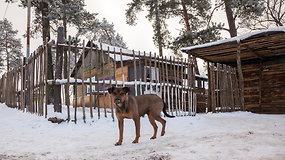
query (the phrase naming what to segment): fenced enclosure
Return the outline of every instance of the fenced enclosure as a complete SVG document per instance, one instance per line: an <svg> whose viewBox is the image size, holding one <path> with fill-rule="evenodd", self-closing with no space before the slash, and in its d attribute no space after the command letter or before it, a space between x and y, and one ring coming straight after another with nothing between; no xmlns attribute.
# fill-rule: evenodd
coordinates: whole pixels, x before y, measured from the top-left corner
<svg viewBox="0 0 285 160"><path fill-rule="evenodd" d="M2 87L0 89L0 98L1 102L5 102L9 107L17 108L27 112L36 113L47 117L50 105L47 105L49 101L50 96L52 96L55 111L62 112L61 107L66 108L67 120L72 120L76 122L80 113L84 122L86 118L103 117L101 116L114 118L114 107L112 101L112 97L107 93L107 89L112 86L122 87L127 86L131 88L131 95L154 94L159 95L168 106L167 110L169 114L179 116L194 116L197 111L197 93L201 93L205 96L205 86L197 86L206 79L196 78L194 60L192 57L186 58L162 57L152 53L138 52L111 46L105 44L89 41L86 45L84 40L82 44L74 43L70 38L65 41L62 28L58 33L57 44L47 44L41 46L33 53L21 67L3 75L0 81ZM48 65L48 47L56 48L55 66L53 72L55 78L51 79L47 78L50 71ZM51 88L53 89L53 94L48 93Z"/></svg>
<svg viewBox="0 0 285 160"><path fill-rule="evenodd" d="M235 68L228 66L224 64L214 63L208 63L209 81L209 91L208 89L209 94L208 103L208 107L211 111L216 112L225 112L241 110L242 109L241 94L241 90L238 84L237 72Z"/></svg>

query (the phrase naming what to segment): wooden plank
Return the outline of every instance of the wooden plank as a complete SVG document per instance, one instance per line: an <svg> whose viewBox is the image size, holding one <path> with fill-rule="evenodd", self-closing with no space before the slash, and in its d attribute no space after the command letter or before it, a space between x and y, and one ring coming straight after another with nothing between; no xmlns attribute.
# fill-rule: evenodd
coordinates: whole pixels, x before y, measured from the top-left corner
<svg viewBox="0 0 285 160"><path fill-rule="evenodd" d="M162 77L163 73L161 73L165 71L162 69L163 64L162 66L162 63L156 59L156 61L158 61L157 68L158 66L158 78L159 88L159 92L161 96L162 99L164 99L163 96L163 91L162 80L163 82ZM158 57L159 58L160 58L159 54Z"/></svg>
<svg viewBox="0 0 285 160"><path fill-rule="evenodd" d="M145 89L144 87L144 93L147 89L147 82L146 84L147 80L147 65L146 52L144 52L144 78L145 86L144 84Z"/></svg>
<svg viewBox="0 0 285 160"><path fill-rule="evenodd" d="M75 66L75 77L74 75L75 81L74 90L75 94L75 98L74 111L74 122L77 123L77 115L78 99L78 95L77 91L78 93L78 89L77 86L78 88L77 80L78 68L76 64L77 64L77 58L78 50L77 43L76 44L74 50L75 48L75 56L74 60L75 58L75 64L74 62ZM77 38L76 41L77 42Z"/></svg>
<svg viewBox="0 0 285 160"><path fill-rule="evenodd" d="M212 108L213 106L212 111L214 113L216 112L217 102L216 104L217 98L217 94L216 89L217 83L216 85L217 71L215 73L215 67L216 67L214 63L212 66L212 76L213 74L212 79L212 83L213 81L212 86Z"/></svg>
<svg viewBox="0 0 285 160"><path fill-rule="evenodd" d="M152 54L150 51L149 56L149 65L150 69L149 67L150 71L149 82L150 86L149 84L150 88L150 93L152 94L153 91L152 86L152 79L153 81L152 72L152 58L151 60L152 56Z"/></svg>
<svg viewBox="0 0 285 160"><path fill-rule="evenodd" d="M185 67L181 64L186 63L186 59L182 58L181 57L180 70L181 68L180 72L181 82L182 87L179 91L178 89L178 95L181 95L181 100L180 97L178 103L181 103L181 108L182 114L180 115L185 116L186 110L186 96L185 91L186 91L185 87L186 85L184 81L184 79L187 79L183 76L185 75L184 73L184 69L186 69L186 67ZM179 85L181 84L179 83L178 83ZM179 67L178 68L179 70Z"/></svg>
<svg viewBox="0 0 285 160"><path fill-rule="evenodd" d="M122 75L123 87L125 87L125 79L124 68L122 54L122 49L120 49L120 56L121 60L120 58L121 65Z"/></svg>
<svg viewBox="0 0 285 160"><path fill-rule="evenodd" d="M98 97L100 92L99 89L99 85L98 84L99 80L98 73L95 74L95 79L97 83L95 86L95 90L97 91L97 94L94 98L96 99L96 103L95 101L97 108L98 119L100 119L101 116L99 104L99 97ZM100 63L99 58L97 58L95 63L98 64ZM100 54L99 50L96 48L96 53L95 51L96 54Z"/></svg>
<svg viewBox="0 0 285 160"><path fill-rule="evenodd" d="M208 91L207 106L207 111L205 112L212 112L212 91L211 87L212 83L211 76L212 76L210 72L211 72L210 67L210 62L207 62L207 66L208 80Z"/></svg>
<svg viewBox="0 0 285 160"><path fill-rule="evenodd" d="M170 106L171 108L170 103L170 93L169 92L170 88L169 83L169 79L168 72L169 74L168 69L168 65L169 64L165 63L166 75L166 85L167 91L166 96L167 94L167 99L168 111L171 112ZM166 60L166 55L165 58Z"/></svg>
<svg viewBox="0 0 285 160"><path fill-rule="evenodd" d="M142 76L142 62L141 53L139 50L139 74L140 80L139 78L140 82L140 95L144 94L143 93L142 88L142 80L143 82L142 78L143 74Z"/></svg>
<svg viewBox="0 0 285 160"><path fill-rule="evenodd" d="M34 85L35 87L34 91L35 97L35 106L36 112L39 116L39 107L38 109L39 105L38 107L39 96L38 81L40 71L39 70L39 66L38 64L39 58L38 55L34 61L35 65L34 64L35 68L35 81Z"/></svg>
<svg viewBox="0 0 285 160"><path fill-rule="evenodd" d="M189 84L191 84L190 80L191 82L191 77L190 73L191 67L191 62L189 57L188 56L187 63L188 61L187 72L187 94L188 102L187 100L188 104L187 106L188 108L188 116L192 115L191 114L192 109L191 106L192 99L191 98L191 85Z"/></svg>
<svg viewBox="0 0 285 160"><path fill-rule="evenodd" d="M171 115L173 116L175 114L173 113L175 109L174 106L174 97L173 99L174 93L173 94L174 90L173 83L170 84L171 94L170 92L171 100L170 98L171 106ZM172 56L170 56L170 62L169 71L170 73L174 73L173 70L172 65L173 67L172 60ZM174 80L172 79L171 79L172 81ZM173 76L172 77L173 79Z"/></svg>
<svg viewBox="0 0 285 160"><path fill-rule="evenodd" d="M133 49L133 58L134 70L134 74L135 88L135 95L136 97L138 92L137 89L137 68L136 63L135 52Z"/></svg>
<svg viewBox="0 0 285 160"><path fill-rule="evenodd" d="M165 86L166 80L166 71L165 67L167 67L163 64L165 63L161 63L161 66L162 70L160 70L161 74L162 81L161 81L163 84L161 88L162 92L162 96L164 103L168 102L165 100L167 100L166 95L166 84Z"/></svg>
<svg viewBox="0 0 285 160"><path fill-rule="evenodd" d="M102 43L100 43L101 52L102 64L102 75L105 75L104 68L105 64L104 57L104 53L102 49ZM104 112L104 116L107 117L106 102L106 95L104 92L103 96L103 100ZM105 89L105 78L103 78L103 92ZM109 53L109 49L108 47L108 51ZM121 60L122 62L122 58L121 56Z"/></svg>
<svg viewBox="0 0 285 160"><path fill-rule="evenodd" d="M70 78L71 62L71 36L69 36L68 41L68 50L66 56L69 56L65 59L67 60L66 64L67 62L66 66L67 64L67 83L65 91L66 93L66 100L67 110L67 114L68 118L67 119L69 123L71 119L70 110L70 96L69 92L70 86Z"/></svg>
<svg viewBox="0 0 285 160"><path fill-rule="evenodd" d="M89 96L90 100L89 98L90 103L89 107L90 115L90 116L93 120L93 108L92 110L93 102L94 102L92 98L93 98L93 91L92 87L93 89L92 82L92 77L91 73L92 67L91 69L92 63L92 61L93 57L92 59L93 53L93 43L91 43L91 52L90 50L88 54L90 55L89 60L89 85L90 91Z"/></svg>
<svg viewBox="0 0 285 160"><path fill-rule="evenodd" d="M155 78L154 77L155 81L155 84L156 82L155 89L156 93L159 93L158 90L159 77L157 76L159 76L157 72L158 72L157 61L157 55L158 54L154 53L154 64L155 76L154 74Z"/></svg>
<svg viewBox="0 0 285 160"><path fill-rule="evenodd" d="M177 89L178 91L177 84L177 77L178 73L177 75L179 68L174 65L171 66L174 74L174 85L172 89L173 93L172 91L172 104L173 108L175 105L175 108L174 108L176 116L180 116L181 107L181 103L178 103L178 93ZM173 61L175 61L175 57L173 57Z"/></svg>
<svg viewBox="0 0 285 160"><path fill-rule="evenodd" d="M82 73L81 78L82 82L81 85L82 96L81 94L82 98L82 107L83 119L84 123L86 123L86 119L85 106L85 91L84 93L85 89L84 79L85 81L84 77L85 67L85 42L83 39L83 43L82 58Z"/></svg>
<svg viewBox="0 0 285 160"><path fill-rule="evenodd" d="M41 86L42 80L42 74L43 76L42 72L43 74L42 65L42 52L39 56L38 64L39 70L38 79L39 77L38 82L38 88L39 86L38 96L39 112L38 114L41 116L43 115L42 108L43 107L42 104L42 84Z"/></svg>
<svg viewBox="0 0 285 160"><path fill-rule="evenodd" d="M114 55L114 77L116 86L117 88L117 80L116 73L117 67L116 64L117 66L116 61L116 54L115 54ZM114 48L114 53L115 53L115 47Z"/></svg>
<svg viewBox="0 0 285 160"><path fill-rule="evenodd" d="M45 118L47 118L48 111L47 109L48 97L48 93L47 93L49 90L47 80L48 82L48 42L47 44L48 40L47 38L45 41L44 57L44 69L45 81L44 86L45 84L45 107L44 105L45 109ZM25 88L25 85L24 86Z"/></svg>
<svg viewBox="0 0 285 160"><path fill-rule="evenodd" d="M111 116L113 121L115 121L114 114L114 112L113 99L111 95L108 97L110 97L111 111ZM110 80L111 82L110 83L112 84L112 80ZM111 87L111 86L110 85L110 87Z"/></svg>

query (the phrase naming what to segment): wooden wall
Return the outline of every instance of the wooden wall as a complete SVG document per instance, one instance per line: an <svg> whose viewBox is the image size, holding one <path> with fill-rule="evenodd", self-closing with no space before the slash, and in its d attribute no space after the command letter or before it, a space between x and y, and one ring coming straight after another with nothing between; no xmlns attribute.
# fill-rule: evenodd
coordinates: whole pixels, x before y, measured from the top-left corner
<svg viewBox="0 0 285 160"><path fill-rule="evenodd" d="M285 57L279 57L277 58L269 58L271 59L249 62L242 64L242 67L244 76L245 94L244 92L245 102L245 109L253 112L268 113L285 113Z"/></svg>
<svg viewBox="0 0 285 160"><path fill-rule="evenodd" d="M103 70L107 70L103 73L107 73L103 75L100 68L96 68L90 71L93 73L90 75L94 75L98 73L99 80L104 79L102 78L112 77L114 72L110 70L112 70L112 68L111 67L109 71L108 69L111 64L112 63L110 63L106 65L107 67ZM77 101L78 106L82 106L82 87L81 83L78 83L77 88L77 89L78 103ZM116 71L116 80L121 81L123 80L122 73L122 68L117 68ZM87 86L90 86L85 84L83 92L85 96L85 105L88 106L90 102L90 97L88 96L86 96ZM124 78L126 82L128 79L128 66L124 66ZM88 77L89 73L88 71L84 73L85 79L85 81ZM99 96L99 102L103 102L104 97L103 96ZM110 87L106 85L105 87ZM114 80L114 78L111 79ZM101 86L100 88L102 88Z"/></svg>
<svg viewBox="0 0 285 160"><path fill-rule="evenodd" d="M96 107L105 108L105 107L107 108L111 108L110 94L106 94L105 99L103 94L99 95L96 95L96 99L99 101L96 101ZM94 103L94 95L92 95L92 98L90 102L90 95L88 95L84 97L85 103L85 107L95 106ZM78 107L82 107L83 98L82 97L78 97L80 98L77 98L77 104ZM73 100L73 104L75 104L76 102L74 98ZM104 98L105 100L105 105L104 102Z"/></svg>

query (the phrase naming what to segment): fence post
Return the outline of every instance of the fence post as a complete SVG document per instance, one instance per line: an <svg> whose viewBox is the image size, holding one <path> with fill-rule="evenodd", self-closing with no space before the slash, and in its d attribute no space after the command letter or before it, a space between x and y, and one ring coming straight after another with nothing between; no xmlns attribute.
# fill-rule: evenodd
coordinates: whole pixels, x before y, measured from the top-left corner
<svg viewBox="0 0 285 160"><path fill-rule="evenodd" d="M238 45L237 46L237 62L238 76L239 86L241 90L240 93L241 103L242 107L241 105L242 109L240 110L242 110L246 109L244 107L244 79L242 71L241 62L241 58L240 51L241 53L240 44L240 40L237 40Z"/></svg>
<svg viewBox="0 0 285 160"><path fill-rule="evenodd" d="M208 78L208 91L207 95L208 93L207 98L207 108L208 108L207 112L211 112L212 110L212 96L211 98L212 94L212 89L211 91L212 87L211 89L212 82L211 77L212 77L210 68L210 64L211 63L207 62L207 66Z"/></svg>
<svg viewBox="0 0 285 160"><path fill-rule="evenodd" d="M63 47L62 47L57 44L63 44L64 42L64 29L63 27L59 27L58 30L57 43L56 54L56 58L55 75L55 79L61 79L62 77L62 73L63 55L63 51L64 51ZM57 112L62 112L61 95L61 85L55 85L54 88L54 111Z"/></svg>

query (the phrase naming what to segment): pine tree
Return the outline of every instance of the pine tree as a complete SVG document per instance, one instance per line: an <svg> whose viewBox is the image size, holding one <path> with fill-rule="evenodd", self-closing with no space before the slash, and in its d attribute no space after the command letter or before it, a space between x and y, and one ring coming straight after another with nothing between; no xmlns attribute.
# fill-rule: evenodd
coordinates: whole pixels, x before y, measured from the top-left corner
<svg viewBox="0 0 285 160"><path fill-rule="evenodd" d="M65 37L67 34L67 29L66 29L68 25L74 26L78 29L84 25L88 25L88 24L95 19L95 14L88 13L84 8L84 0L63 0L59 1L47 0L32 0L31 2L33 7L35 11L35 18L34 18L31 30L31 37L41 33L43 43L47 40L49 41L51 37L51 32L55 33L58 27L63 25L65 28ZM53 59L50 46L48 49L48 72L47 79L53 79L53 67L52 63ZM49 87L48 92L48 103L53 103L53 91L52 87ZM27 0L21 0L22 7L27 7Z"/></svg>
<svg viewBox="0 0 285 160"><path fill-rule="evenodd" d="M248 26L250 26L250 29L255 30L257 29L258 30L272 27L283 26L285 25L285 1L283 0L262 0L265 9L264 10L262 16L259 17L253 21L247 21L244 23Z"/></svg>
<svg viewBox="0 0 285 160"><path fill-rule="evenodd" d="M128 3L128 7L130 7L126 10L126 14L127 24L133 25L137 24L135 22L137 18L136 14L142 11L144 7L148 10L148 12L147 16L148 20L152 22L153 29L154 33L153 39L155 44L159 49L159 55L162 56L162 49L166 47L170 39L170 33L167 28L167 23L166 25L165 21L168 17L169 19L168 15L163 13L165 9L164 4L167 2L164 0L133 0L132 2Z"/></svg>
<svg viewBox="0 0 285 160"><path fill-rule="evenodd" d="M103 20L101 22L97 20L92 23L92 25L90 25L83 27L78 31L77 36L77 37L81 37L84 36L91 40L92 40L108 44L114 46L120 47L123 48L127 48L126 44L123 40L123 38L120 34L116 33L115 29L114 28L114 24L110 24L104 17Z"/></svg>
<svg viewBox="0 0 285 160"><path fill-rule="evenodd" d="M210 9L211 11L211 5L210 1L206 0L171 0L164 4L164 8L167 8L163 14L168 14L169 17L180 17L180 22L184 27L181 29L180 34L169 46L176 53L181 47L186 46L196 45L218 40L221 39L219 29L223 26L220 24L210 23L211 17Z"/></svg>
<svg viewBox="0 0 285 160"><path fill-rule="evenodd" d="M6 19L2 20L0 20L0 68L1 66L0 70L5 70L8 72L15 68L19 67L23 56L21 50L22 47L20 39L18 39L17 40L16 35L18 31L13 29L12 23L10 22ZM6 70L5 68L6 65Z"/></svg>
<svg viewBox="0 0 285 160"><path fill-rule="evenodd" d="M57 1L49 0L32 0L32 5L35 10L35 20L34 18L31 34L33 36L37 35L38 33L42 33L43 38L50 37L50 33L56 33L59 26L64 26L66 35L68 30L68 26L72 26L79 30L87 25L87 26L91 23L96 20L96 14L88 12L84 8L85 5L84 0L61 0ZM24 6L25 8L27 4L26 0L21 0L23 8ZM48 29L50 31L44 31Z"/></svg>
<svg viewBox="0 0 285 160"><path fill-rule="evenodd" d="M226 29L230 34L231 37L237 36L237 28L249 28L248 24L261 16L264 10L264 2L261 0L218 0L217 2L218 4L222 4L220 8L224 9L227 17L229 28L230 29Z"/></svg>

